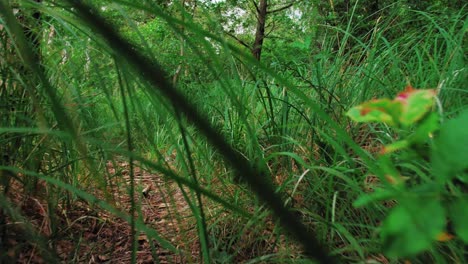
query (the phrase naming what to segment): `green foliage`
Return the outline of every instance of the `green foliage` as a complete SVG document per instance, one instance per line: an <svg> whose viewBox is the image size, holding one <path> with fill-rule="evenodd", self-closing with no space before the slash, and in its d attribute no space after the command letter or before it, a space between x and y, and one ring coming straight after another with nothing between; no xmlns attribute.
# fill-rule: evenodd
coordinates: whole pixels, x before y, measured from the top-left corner
<svg viewBox="0 0 468 264"><path fill-rule="evenodd" d="M393 258L412 256L429 249L439 236L445 232L447 218L454 222L455 232L466 243L466 230L468 226L465 213L455 215L455 210L463 211L462 206L466 206L466 195L460 196L446 192L444 187L451 181L454 175L461 174L466 177L466 151L468 134L465 125L468 120L468 112L464 112L458 117L439 125L436 113L429 112L433 106L435 95L433 90L416 90L409 88L403 92L398 94L395 100L382 99L371 101L352 108L346 113L349 117L358 122L381 122L407 130L415 126L414 133L401 133L403 139L385 146L380 155L379 160L387 185L385 189L377 189L373 194L362 196L353 204L358 207L377 201L394 199L399 202L388 214L381 228L382 244L387 255ZM397 151L396 156L400 156L400 163L405 157L401 152L410 150L419 151L440 127L440 132L436 136L435 142L430 144L431 148L418 153L413 159L421 160L431 154L432 171L437 180L432 183L409 185L396 168L396 158L391 159L390 154ZM447 205L442 204L442 199L456 199Z"/></svg>
<svg viewBox="0 0 468 264"><path fill-rule="evenodd" d="M409 126L417 122L426 115L429 110L433 107L435 92L432 90L415 90L409 86L406 91L399 93L394 100L385 99L375 100L368 102L350 109L347 114L351 118L355 121L360 122L382 122L392 126L407 128ZM422 131L422 133L428 134L434 131Z"/></svg>
<svg viewBox="0 0 468 264"><path fill-rule="evenodd" d="M446 223L445 211L441 203L437 198L415 197L408 197L405 199L399 199L399 205L390 211L381 228L382 244L387 255L392 258L414 255L430 248L433 242L442 231L443 233Z"/></svg>
<svg viewBox="0 0 468 264"><path fill-rule="evenodd" d="M444 123L441 127L440 132L434 143L434 148L432 152L431 159L432 165L434 169L434 176L441 182L449 181L458 176L464 183L468 182L468 177L466 170L468 167L468 154L465 147L468 146L468 110L464 110L459 116Z"/></svg>
<svg viewBox="0 0 468 264"><path fill-rule="evenodd" d="M371 262L375 259L409 257L414 264L462 260L468 231L466 221L467 135L466 56L466 11L459 1L300 1L270 0L266 24L261 63L253 59L250 53L257 21L255 1L140 1L118 0L89 1L114 29L95 33L97 24L78 17L81 13L60 1L25 1L12 1L21 12L10 17L10 8L0 8L0 229L0 241L19 241L10 252L9 244L0 243L0 262L15 262L12 251L37 247L48 262L90 262L78 258L80 245L90 243L85 225L78 235L68 231L99 215L99 224L112 225L117 217L132 226L132 261L136 262L140 236L146 235L153 249L152 258L157 263L159 250L179 255L187 262L306 262L303 252L285 229L271 217L272 213L244 183L258 176L262 184L257 191L282 197L278 204L293 212L288 218L303 223L330 252L346 263ZM189 213L183 214L171 195L172 207L162 209L140 194L140 180L166 185L154 191L156 197L174 183ZM174 239L158 229L165 222L146 217L147 210L167 210L167 222L176 223L181 238ZM166 92L155 89L160 85L173 87L194 107L188 112L181 100L168 99ZM16 200L44 202L47 214L31 215L26 205ZM72 241L74 252L66 259L55 259L63 239ZM117 164L121 159L132 165L125 170L110 171L107 164ZM51 228L51 234L43 234L36 217L41 217ZM17 237L9 228L19 222L28 224ZM229 156L219 148L219 142L235 148L235 154ZM432 89L398 91L408 83ZM234 168L224 161L239 157L243 165ZM85 252L88 258L100 259L103 252ZM124 39L108 40L115 29ZM32 31L38 33L39 46L34 46ZM201 113L201 122L193 122L193 113ZM33 16L38 9L42 20L36 24ZM76 205L83 203L87 210L76 211ZM206 139L206 132L211 126L215 132ZM122 51L127 41L131 44L130 50ZM30 55L37 51L41 56L34 60ZM346 115L364 124L351 123ZM122 207L121 196L130 204ZM156 76L161 77L160 81L147 82ZM200 245L196 250L183 245ZM152 176L138 174L144 170Z"/></svg>
<svg viewBox="0 0 468 264"><path fill-rule="evenodd" d="M398 121L402 111L401 108L401 103L397 101L397 102L386 99L377 100L368 102L353 108L348 111L347 115L355 121L360 122L382 122L394 126L398 125Z"/></svg>
<svg viewBox="0 0 468 264"><path fill-rule="evenodd" d="M466 209L468 205L468 200L465 196L464 198L461 197L451 202L453 203L449 205L450 219L452 219L454 227L454 230L457 236L458 236L466 243L468 243L468 225L466 220L468 219L468 214Z"/></svg>

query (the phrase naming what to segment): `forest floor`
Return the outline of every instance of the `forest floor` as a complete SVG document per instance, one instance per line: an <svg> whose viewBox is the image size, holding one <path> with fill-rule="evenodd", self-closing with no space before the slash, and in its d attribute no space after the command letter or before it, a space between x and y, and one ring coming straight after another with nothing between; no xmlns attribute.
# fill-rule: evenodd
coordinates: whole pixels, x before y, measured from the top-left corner
<svg viewBox="0 0 468 264"><path fill-rule="evenodd" d="M38 182L35 194L31 194L23 188L22 184L12 180L7 196L11 203L18 206L26 221L14 221L7 217L3 238L7 238L2 247L7 249L6 256L2 253L2 259L6 259L11 263L48 263L41 255L37 246L26 234L25 223L29 222L35 230L45 238L48 246L54 248L61 263L131 263L131 228L128 222L82 200L75 200L70 206L58 205L54 208L50 208L47 201L53 194L53 190L47 187L44 182ZM137 241L137 263L175 263L196 262L199 255L199 244L197 238L195 221L179 187L174 182L170 183L163 179L160 175L148 172L135 165L134 172L136 185L135 196L141 205L139 215L148 227L155 229L159 235L177 247L181 254L176 254L164 249L155 241L149 241L145 234L139 234ZM128 162L120 161L105 164L110 175L122 174L113 186L109 187L108 192L113 196L114 206L124 212L130 212L131 202L128 189L130 185L130 167ZM100 199L105 199L103 192L94 190L93 194ZM151 242L153 245L156 252L152 252Z"/></svg>
<svg viewBox="0 0 468 264"><path fill-rule="evenodd" d="M132 238L130 224L123 219L96 205L79 198L70 199L68 204L63 201L64 193L40 180L29 192L19 181L12 180L7 195L9 202L17 207L24 218L15 218L5 217L3 221L5 228L0 231L0 263L49 263L34 238L30 236L30 227L43 237L48 247L54 251L61 263L131 263L132 251ZM196 263L200 261L199 242L195 218L178 185L157 173L148 171L135 164L134 168L135 190L134 201L137 201L138 216L148 227L157 231L158 235L176 247L179 253L175 253L162 247L157 240L150 241L144 233L137 234L137 263ZM283 235L277 236L275 229L276 224L270 216L262 221L262 227L247 227L247 221L233 215L227 215L226 210L218 210L211 205L208 221L216 221L216 228L209 230L211 238L218 244L226 245L209 250L217 250L214 256L219 257L226 253L236 257L227 261L241 263L257 256L286 252L282 257L290 261L300 254L300 248L294 243L288 242ZM118 158L104 164L108 175L113 177L107 181L113 184L104 191L97 188L83 188L86 192L103 201L107 201L119 211L129 214L131 209L130 182L130 166L128 162ZM385 264L385 258L381 259L374 256L369 258ZM302 199L300 195L293 198L302 207ZM57 206L49 203L55 200L61 201ZM280 182L282 177L276 177L276 181ZM230 196L224 190L222 195Z"/></svg>

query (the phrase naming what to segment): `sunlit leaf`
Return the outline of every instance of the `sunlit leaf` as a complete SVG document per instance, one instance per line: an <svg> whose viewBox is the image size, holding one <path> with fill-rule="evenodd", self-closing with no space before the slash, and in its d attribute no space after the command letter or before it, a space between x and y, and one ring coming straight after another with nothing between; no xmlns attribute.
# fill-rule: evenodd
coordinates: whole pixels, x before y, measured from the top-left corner
<svg viewBox="0 0 468 264"><path fill-rule="evenodd" d="M356 122L382 122L392 126L396 125L397 119L401 110L401 104L388 99L381 99L377 100L373 100L362 104L352 108L348 111L346 115Z"/></svg>
<svg viewBox="0 0 468 264"><path fill-rule="evenodd" d="M408 86L405 91L399 93L395 99L396 102L401 102L402 106L402 111L399 117L399 122L404 126L409 126L420 120L423 117L430 111L434 103L436 92L433 90L428 89L424 90L418 90Z"/></svg>
<svg viewBox="0 0 468 264"><path fill-rule="evenodd" d="M352 108L346 113L350 118L357 122L382 122L392 126L402 126L406 127L412 125L423 118L431 109L434 103L436 92L430 89L422 90L415 89L410 86L408 86L405 91L398 94L394 100L385 99L372 100Z"/></svg>

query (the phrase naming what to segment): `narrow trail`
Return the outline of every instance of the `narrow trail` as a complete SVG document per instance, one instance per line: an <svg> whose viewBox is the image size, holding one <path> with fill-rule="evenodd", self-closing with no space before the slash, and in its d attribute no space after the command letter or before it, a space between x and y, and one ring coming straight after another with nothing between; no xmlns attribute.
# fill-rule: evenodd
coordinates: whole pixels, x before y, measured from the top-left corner
<svg viewBox="0 0 468 264"><path fill-rule="evenodd" d="M23 215L41 235L48 240L57 253L61 263L130 263L131 257L131 229L128 223L106 211L79 200L75 200L66 208L62 204L50 211L46 198L52 195L53 190L49 188L43 183L39 182L34 194L30 194L24 190L23 186L16 181L12 181L9 193L7 195L12 203L19 206ZM198 262L198 244L195 220L189 207L176 183L165 181L160 175L146 171L135 165L134 170L136 187L135 195L139 210L138 215L148 227L155 229L159 235L176 247L182 253L176 254L161 247L157 241L150 241L145 234L139 234L137 241L137 263L187 263ZM26 238L22 224L13 221L7 217L6 242L7 258L14 263L46 263L38 252L38 248ZM128 162L120 161L108 162L105 166L109 174L114 176L108 190L113 198L116 208L124 212L130 212L131 199L129 195L130 169ZM95 190L94 196L104 198L103 194ZM152 252L151 242L156 250ZM55 219L51 219L50 215L55 215Z"/></svg>

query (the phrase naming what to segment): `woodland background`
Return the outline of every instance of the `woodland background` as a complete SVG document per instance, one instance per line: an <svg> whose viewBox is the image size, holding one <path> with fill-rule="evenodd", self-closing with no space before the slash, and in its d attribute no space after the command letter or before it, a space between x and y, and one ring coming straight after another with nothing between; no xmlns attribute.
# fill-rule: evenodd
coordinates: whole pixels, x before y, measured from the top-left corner
<svg viewBox="0 0 468 264"><path fill-rule="evenodd" d="M444 184L438 183L429 138L422 149L402 151L391 155L396 170L408 179L403 187L362 207L352 203L386 185L386 165L378 157L383 145L393 143L401 137L402 129L374 123L364 124L354 122L345 115L351 107L375 98L393 98L407 86L438 91L434 111L440 114L442 124L459 116L467 109L467 7L462 1L308 0L248 0L45 1L0 1L0 263L91 263L95 262L156 263L281 263L310 261L356 263L462 263L467 261L466 228L442 217L443 227L431 225L436 209L425 197L437 189L437 196L448 209L453 199L466 199L468 178L465 164ZM421 202L402 217L387 217L409 198ZM466 157L467 151L462 150L449 153L448 160ZM467 123L457 121L459 135L466 135ZM464 146L467 137L460 136L454 145ZM461 209L454 218L468 219ZM435 231L438 237L426 235L425 230Z"/></svg>

